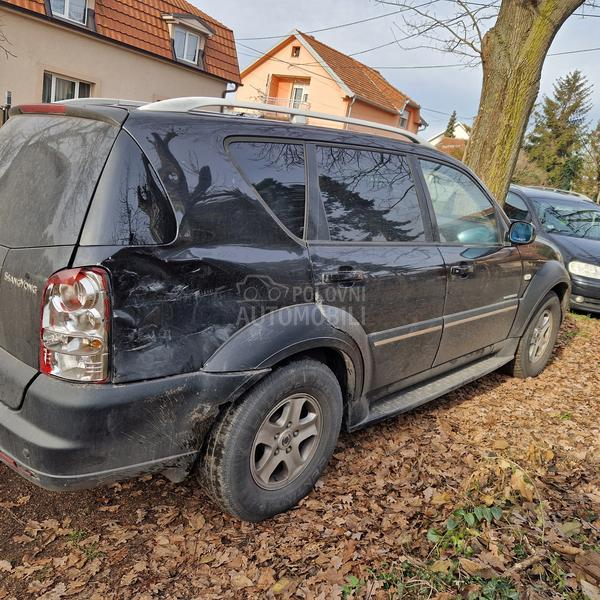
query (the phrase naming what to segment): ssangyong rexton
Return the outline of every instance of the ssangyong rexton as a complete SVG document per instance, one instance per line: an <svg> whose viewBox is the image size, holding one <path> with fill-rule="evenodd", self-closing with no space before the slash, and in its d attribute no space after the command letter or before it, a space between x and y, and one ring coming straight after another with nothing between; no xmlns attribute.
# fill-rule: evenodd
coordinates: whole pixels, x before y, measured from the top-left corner
<svg viewBox="0 0 600 600"><path fill-rule="evenodd" d="M97 485L155 470L178 482L194 468L209 493L223 509L245 520L260 520L291 507L311 490L333 451L341 428L351 431L409 409L502 367L519 377L537 376L548 362L569 297L569 278L555 249L536 241L531 223L511 223L480 182L463 164L423 144L360 132L198 110L169 101L144 106L86 102L16 107L0 132L0 459L31 481L55 491Z"/></svg>

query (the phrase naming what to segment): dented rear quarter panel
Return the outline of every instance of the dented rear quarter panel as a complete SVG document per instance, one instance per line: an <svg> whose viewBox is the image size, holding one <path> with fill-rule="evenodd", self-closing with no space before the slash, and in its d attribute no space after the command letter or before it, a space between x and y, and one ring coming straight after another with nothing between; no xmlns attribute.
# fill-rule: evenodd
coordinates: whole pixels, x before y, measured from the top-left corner
<svg viewBox="0 0 600 600"><path fill-rule="evenodd" d="M309 258L305 244L286 232L266 210L254 191L233 166L224 149L224 140L231 133L222 124L187 118L179 123L176 116L168 121L151 118L131 127L131 132L144 149L163 182L177 217L178 233L176 241L166 246L120 247L103 246L79 247L74 266L100 264L110 272L113 298L111 332L113 382L120 383L195 371L201 368L209 357L238 330L262 315L312 298L312 284Z"/></svg>

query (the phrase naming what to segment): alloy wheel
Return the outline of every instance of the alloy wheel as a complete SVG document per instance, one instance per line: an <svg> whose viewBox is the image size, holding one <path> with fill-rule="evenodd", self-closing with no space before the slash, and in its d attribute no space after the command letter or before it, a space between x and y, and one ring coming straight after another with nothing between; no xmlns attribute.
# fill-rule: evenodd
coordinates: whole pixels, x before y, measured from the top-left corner
<svg viewBox="0 0 600 600"><path fill-rule="evenodd" d="M529 357L532 363L538 361L545 353L551 340L551 336L553 328L553 317L552 313L549 309L545 309L541 314L536 323L530 343L529 350Z"/></svg>
<svg viewBox="0 0 600 600"><path fill-rule="evenodd" d="M302 474L310 462L318 446L322 431L322 417L320 405L314 397L303 393L299 393L288 396L276 405L263 421L255 436L250 457L251 474L256 484L265 490L275 490L286 486Z"/></svg>

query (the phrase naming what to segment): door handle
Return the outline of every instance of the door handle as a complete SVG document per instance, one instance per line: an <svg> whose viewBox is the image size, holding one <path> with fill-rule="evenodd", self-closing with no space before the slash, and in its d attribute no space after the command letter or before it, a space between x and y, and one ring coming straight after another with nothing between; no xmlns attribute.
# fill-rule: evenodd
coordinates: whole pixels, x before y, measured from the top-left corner
<svg viewBox="0 0 600 600"><path fill-rule="evenodd" d="M474 266L472 263L468 263L464 262L466 263L461 263L450 267L450 275L461 278L466 278L470 276L470 275L474 273Z"/></svg>
<svg viewBox="0 0 600 600"><path fill-rule="evenodd" d="M354 283L362 281L365 279L365 272L358 270L339 270L335 271L322 273L321 279L323 283Z"/></svg>

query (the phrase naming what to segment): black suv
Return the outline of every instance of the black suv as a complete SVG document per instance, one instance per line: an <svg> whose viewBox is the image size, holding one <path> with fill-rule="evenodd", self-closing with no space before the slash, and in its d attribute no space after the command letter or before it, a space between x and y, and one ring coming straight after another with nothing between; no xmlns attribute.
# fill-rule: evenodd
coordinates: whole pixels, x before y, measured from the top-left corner
<svg viewBox="0 0 600 600"><path fill-rule="evenodd" d="M156 470L179 482L194 468L210 496L225 510L246 520L260 520L289 508L310 491L332 454L341 428L352 431L420 405L502 366L518 377L537 376L549 360L569 295L569 277L553 248L534 239L533 225L511 222L465 165L423 144L347 130L309 126L254 117L90 102L16 107L0 132L0 459L31 481L54 490L91 486Z"/></svg>

